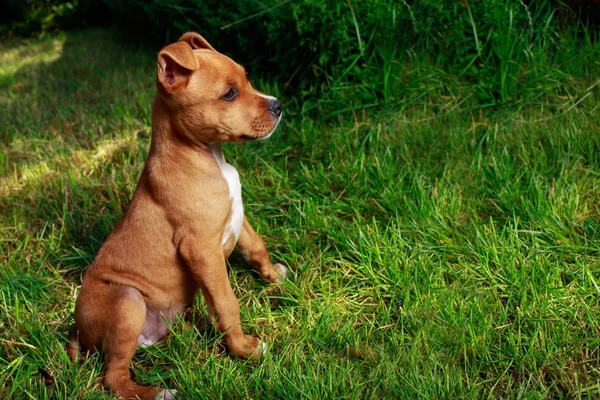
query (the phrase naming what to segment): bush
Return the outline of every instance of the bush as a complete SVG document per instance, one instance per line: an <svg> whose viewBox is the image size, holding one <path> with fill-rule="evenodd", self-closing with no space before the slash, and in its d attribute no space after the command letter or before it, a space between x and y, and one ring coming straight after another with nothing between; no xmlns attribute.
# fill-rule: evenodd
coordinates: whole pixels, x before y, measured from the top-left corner
<svg viewBox="0 0 600 400"><path fill-rule="evenodd" d="M56 28L60 19L74 13L77 5L77 1L68 1L52 0L48 1L40 0L8 0L5 9L5 13L2 22L6 23L10 23L10 29L17 34L27 34L31 32L45 32Z"/></svg>
<svg viewBox="0 0 600 400"><path fill-rule="evenodd" d="M107 18L107 10L103 1L97 0L8 0L0 16L0 34L24 35L41 34L60 29L81 27L91 25L105 25L109 22Z"/></svg>
<svg viewBox="0 0 600 400"><path fill-rule="evenodd" d="M591 68L577 68L573 70L593 73L600 50L593 42L593 34L568 13L569 5L581 10L582 1L573 0L558 7L550 2L536 2L520 0L457 1L439 0L406 1L388 0L106 0L75 0L71 2L28 0L23 4L44 4L62 19L73 7L79 12L84 5L102 4L110 11L108 19L127 32L128 37L146 40L155 49L178 38L184 31L200 31L218 50L230 54L252 71L252 76L263 75L283 85L282 89L300 100L311 99L303 105L305 110L316 107L319 111L355 109L388 103L402 106L417 102L433 102L426 97L457 98L468 96L476 105L486 107L506 104L520 107L540 100L542 91L562 95L572 92L570 85L577 80L564 74L571 62L590 64ZM560 23L557 14L570 23Z"/></svg>

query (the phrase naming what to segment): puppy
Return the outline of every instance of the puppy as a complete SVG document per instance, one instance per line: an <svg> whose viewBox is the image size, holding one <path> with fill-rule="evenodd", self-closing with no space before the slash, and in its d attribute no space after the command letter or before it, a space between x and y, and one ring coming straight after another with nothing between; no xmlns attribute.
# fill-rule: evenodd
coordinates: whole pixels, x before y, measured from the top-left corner
<svg viewBox="0 0 600 400"><path fill-rule="evenodd" d="M269 283L286 278L287 270L282 264L272 264L263 241L244 216L239 175L233 166L225 162L220 143L266 139L274 132L282 116L282 102L254 89L248 80L244 68L216 50L198 33L185 33L179 41L163 48L158 55L157 91L152 110L152 142L142 174L128 209L104 243L85 274L75 308L75 328L68 351L71 358L76 359L80 346L91 351L102 350L104 355L103 384L123 398L172 399L175 391L139 386L130 379L129 366L137 346L154 344L168 333L164 320L170 322L192 304L196 293L201 289L217 331L223 333L228 352L239 357L259 357L268 347L257 338L244 334L240 324L239 304L229 283L226 262L235 246L239 249L248 263Z"/></svg>

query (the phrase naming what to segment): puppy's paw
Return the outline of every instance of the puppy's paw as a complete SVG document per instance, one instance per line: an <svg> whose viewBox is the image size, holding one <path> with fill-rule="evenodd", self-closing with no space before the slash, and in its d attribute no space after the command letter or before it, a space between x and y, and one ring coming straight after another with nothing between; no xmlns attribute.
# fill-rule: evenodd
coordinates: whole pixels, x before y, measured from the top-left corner
<svg viewBox="0 0 600 400"><path fill-rule="evenodd" d="M183 396L178 396L177 391L178 390L172 389L164 389L159 391L155 398L155 400L184 400Z"/></svg>
<svg viewBox="0 0 600 400"><path fill-rule="evenodd" d="M261 275L264 280L268 283L277 283L281 282L287 278L289 272L287 267L280 263L275 264L270 264L266 267L260 270Z"/></svg>
<svg viewBox="0 0 600 400"><path fill-rule="evenodd" d="M288 268L282 264L280 263L276 263L278 264L274 264L274 267L279 270L278 272L278 276L276 277L275 282L280 282L286 279L287 279L289 272Z"/></svg>
<svg viewBox="0 0 600 400"><path fill-rule="evenodd" d="M240 358L259 358L265 354L266 354L268 347L266 343L261 341L257 338L253 337L249 335L245 335L240 339L227 339L226 337L226 342L228 349L231 354Z"/></svg>

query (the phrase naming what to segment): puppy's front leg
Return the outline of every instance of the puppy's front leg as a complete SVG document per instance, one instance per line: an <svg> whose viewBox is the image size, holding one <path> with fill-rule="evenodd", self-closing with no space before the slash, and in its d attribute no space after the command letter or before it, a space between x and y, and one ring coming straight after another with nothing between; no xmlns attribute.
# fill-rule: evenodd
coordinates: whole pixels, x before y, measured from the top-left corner
<svg viewBox="0 0 600 400"><path fill-rule="evenodd" d="M180 245L180 253L188 265L195 279L201 288L208 306L216 315L216 325L217 331L223 333L229 352L241 358L258 357L266 351L266 343L261 343L259 339L244 334L241 325L239 304L230 284L225 260L223 256L221 245L217 242L209 246L204 246L204 242L201 250L198 245L199 241L189 238Z"/></svg>
<svg viewBox="0 0 600 400"><path fill-rule="evenodd" d="M239 239L236 246L239 249L247 263L255 270L259 272L264 280L268 282L277 282L286 278L288 270L283 264L272 264L264 241L253 228L244 216L242 228Z"/></svg>

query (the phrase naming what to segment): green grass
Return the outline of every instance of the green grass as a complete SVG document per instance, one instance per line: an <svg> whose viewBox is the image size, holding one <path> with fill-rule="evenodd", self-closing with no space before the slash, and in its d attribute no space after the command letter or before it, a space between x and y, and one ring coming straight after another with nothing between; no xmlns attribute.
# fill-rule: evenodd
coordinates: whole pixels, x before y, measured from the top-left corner
<svg viewBox="0 0 600 400"><path fill-rule="evenodd" d="M226 146L227 157L241 172L247 214L271 250L273 259L288 264L295 276L279 286L265 286L249 271L232 262L231 281L240 300L244 330L267 340L272 351L261 361L240 361L221 353L218 339L200 334L193 326L206 312L202 301L174 328L167 345L137 351L132 368L138 383L176 388L191 398L341 398L596 398L600 393L600 97L593 72L577 84L589 90L566 98L552 97L563 106L527 108L512 114L507 110L487 113L457 101L449 108L428 104L343 113L311 118L291 107L274 137L266 142ZM82 273L119 218L133 192L147 152L150 135L150 107L154 95L155 53L126 46L111 31L87 31L53 35L41 40L10 39L0 44L0 289L0 398L111 399L97 382L103 364L96 354L78 367L68 362L65 346ZM428 93L426 80L403 89ZM444 80L432 71L432 86Z"/></svg>

